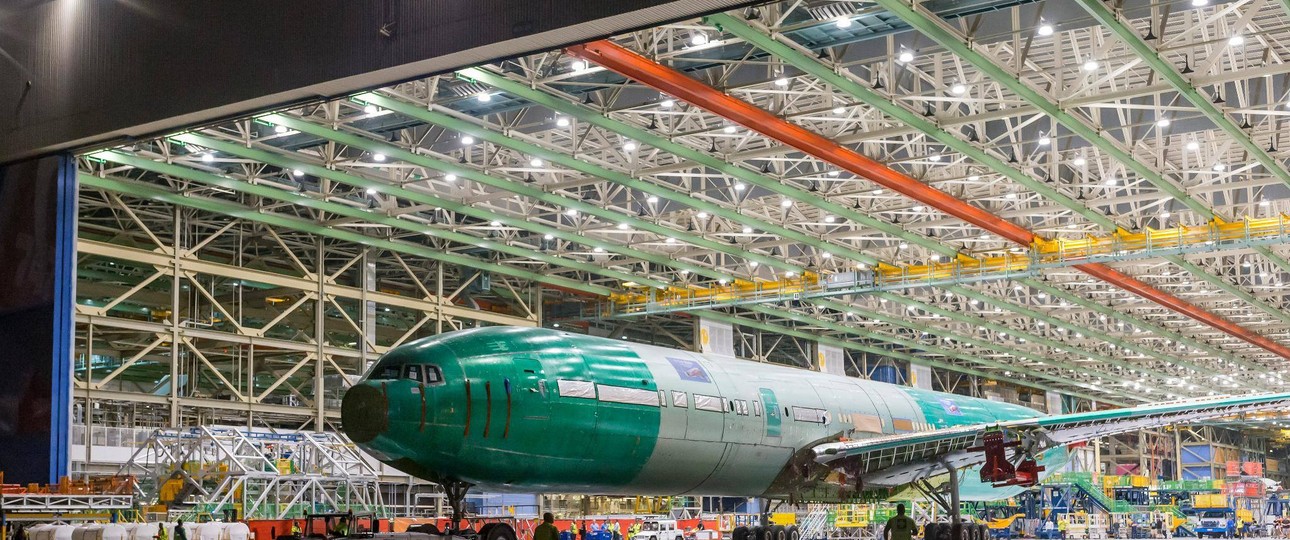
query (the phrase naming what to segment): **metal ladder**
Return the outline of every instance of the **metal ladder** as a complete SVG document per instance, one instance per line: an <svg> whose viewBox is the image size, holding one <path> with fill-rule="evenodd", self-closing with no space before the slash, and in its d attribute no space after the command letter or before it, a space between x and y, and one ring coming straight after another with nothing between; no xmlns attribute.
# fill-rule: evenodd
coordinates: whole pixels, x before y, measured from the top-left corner
<svg viewBox="0 0 1290 540"><path fill-rule="evenodd" d="M827 505L811 505L807 514L800 525L800 534L802 539L807 540L813 540L825 538L828 525L828 516L829 514Z"/></svg>

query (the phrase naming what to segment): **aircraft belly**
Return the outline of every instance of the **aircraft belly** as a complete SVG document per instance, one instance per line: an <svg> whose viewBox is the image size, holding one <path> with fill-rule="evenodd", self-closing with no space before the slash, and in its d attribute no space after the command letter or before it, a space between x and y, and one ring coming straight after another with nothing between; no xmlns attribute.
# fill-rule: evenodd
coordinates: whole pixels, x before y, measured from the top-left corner
<svg viewBox="0 0 1290 540"><path fill-rule="evenodd" d="M792 455L792 449L765 445L730 443L721 462L713 473L690 492L699 495L735 495L760 494L766 491Z"/></svg>
<svg viewBox="0 0 1290 540"><path fill-rule="evenodd" d="M744 496L763 493L791 455L791 449L771 446L660 438L650 459L632 485L639 493L650 494L679 495L683 494Z"/></svg>

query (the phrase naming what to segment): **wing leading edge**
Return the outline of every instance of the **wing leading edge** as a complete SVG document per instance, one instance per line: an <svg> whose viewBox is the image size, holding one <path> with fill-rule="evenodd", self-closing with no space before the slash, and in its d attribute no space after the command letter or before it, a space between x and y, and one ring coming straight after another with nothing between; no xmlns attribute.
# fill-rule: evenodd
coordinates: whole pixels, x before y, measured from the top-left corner
<svg viewBox="0 0 1290 540"><path fill-rule="evenodd" d="M1205 420L1240 414L1290 407L1290 392L1283 393L1213 398L1156 404L1130 408L1049 416L993 423L983 423L926 432L820 444L812 448L817 463L859 477L864 485L875 487L894 487L943 472L945 463L960 469L985 462L984 452L968 450L980 444L980 435L990 429L1001 429L1016 436L1028 453L1035 454L1063 445L1140 429Z"/></svg>

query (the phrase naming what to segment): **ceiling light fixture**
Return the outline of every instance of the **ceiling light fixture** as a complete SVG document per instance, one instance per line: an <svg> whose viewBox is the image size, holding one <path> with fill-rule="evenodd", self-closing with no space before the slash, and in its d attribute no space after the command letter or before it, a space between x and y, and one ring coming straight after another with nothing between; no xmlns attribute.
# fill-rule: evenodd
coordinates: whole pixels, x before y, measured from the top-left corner
<svg viewBox="0 0 1290 540"><path fill-rule="evenodd" d="M1040 36L1051 36L1054 32L1054 27L1050 24L1046 22L1041 19L1041 23L1037 29L1037 34Z"/></svg>
<svg viewBox="0 0 1290 540"><path fill-rule="evenodd" d="M1097 70L1099 67L1099 63L1095 60L1091 58L1082 64L1082 69L1087 72L1091 72Z"/></svg>

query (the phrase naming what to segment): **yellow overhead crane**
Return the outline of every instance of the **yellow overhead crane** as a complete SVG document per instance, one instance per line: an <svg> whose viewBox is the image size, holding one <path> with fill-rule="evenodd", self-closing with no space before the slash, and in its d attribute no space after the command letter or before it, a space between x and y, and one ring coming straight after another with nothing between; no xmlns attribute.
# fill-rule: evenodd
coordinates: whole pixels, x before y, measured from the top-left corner
<svg viewBox="0 0 1290 540"><path fill-rule="evenodd" d="M1141 232L1118 231L1110 235L1068 239L1036 240L1029 251L979 259L961 255L955 260L922 265L900 266L881 264L871 270L863 267L860 272L843 272L826 275L809 272L776 280L734 280L729 284L704 287L688 286L654 290L633 290L611 296L612 309L621 313L657 312L732 303L772 302L809 296L824 296L831 290L870 287L874 289L907 287L965 278L1004 278L1029 275L1035 269L1048 266L1061 266L1126 257L1150 256L1159 249L1177 251L1192 248L1203 248L1223 243L1264 243L1290 235L1290 217L1283 214L1264 218L1250 218L1229 222L1216 219L1203 226L1181 226L1165 229L1148 228Z"/></svg>

